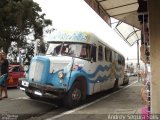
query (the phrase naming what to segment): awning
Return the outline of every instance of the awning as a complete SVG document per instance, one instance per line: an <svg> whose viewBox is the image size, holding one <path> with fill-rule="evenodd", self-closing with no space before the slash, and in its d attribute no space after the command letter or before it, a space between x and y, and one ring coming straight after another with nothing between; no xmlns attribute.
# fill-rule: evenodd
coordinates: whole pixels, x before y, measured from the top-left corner
<svg viewBox="0 0 160 120"><path fill-rule="evenodd" d="M139 6L138 1L139 0L97 0L97 1L109 15L109 16L117 19L123 22L135 27L136 28L140 29L140 22L138 20L138 15L137 11Z"/></svg>
<svg viewBox="0 0 160 120"><path fill-rule="evenodd" d="M135 27L132 26L125 23L121 21L119 21L114 30L119 34L119 36L131 46L135 44L133 43L135 43L139 40L141 39L141 31Z"/></svg>
<svg viewBox="0 0 160 120"><path fill-rule="evenodd" d="M111 26L113 26L110 24L113 24L110 18L114 18L118 20L120 20L119 21L115 29L118 34L131 46L137 41L141 39L141 28L140 23L144 22L143 21L147 22L148 17L147 8L147 0L91 0L85 0L92 8L103 20Z"/></svg>

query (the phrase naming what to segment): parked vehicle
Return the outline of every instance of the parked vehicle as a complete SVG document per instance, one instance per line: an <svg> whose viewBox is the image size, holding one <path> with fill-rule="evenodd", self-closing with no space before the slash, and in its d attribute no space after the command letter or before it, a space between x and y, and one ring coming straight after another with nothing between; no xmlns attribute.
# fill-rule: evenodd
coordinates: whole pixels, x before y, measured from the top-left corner
<svg viewBox="0 0 160 120"><path fill-rule="evenodd" d="M18 87L19 83L19 78L25 78L25 73L23 67L20 65L9 65L9 80L7 81L8 87Z"/></svg>
<svg viewBox="0 0 160 120"><path fill-rule="evenodd" d="M123 84L124 76L125 59L122 54L115 50L98 38L95 34L84 32L65 32L61 31L59 32L55 32L50 41L48 41L49 47L47 51L45 56L36 56L32 58L27 79L22 81L20 87L21 90L24 90L27 95L32 98L36 98L37 96L44 97L48 95L57 97L62 99L65 105L70 108L76 107L82 103L86 100L86 96L89 95L112 88L118 88L119 85Z"/></svg>
<svg viewBox="0 0 160 120"><path fill-rule="evenodd" d="M127 70L126 72L125 70L123 83L122 85L128 85L129 83L129 76L130 76Z"/></svg>

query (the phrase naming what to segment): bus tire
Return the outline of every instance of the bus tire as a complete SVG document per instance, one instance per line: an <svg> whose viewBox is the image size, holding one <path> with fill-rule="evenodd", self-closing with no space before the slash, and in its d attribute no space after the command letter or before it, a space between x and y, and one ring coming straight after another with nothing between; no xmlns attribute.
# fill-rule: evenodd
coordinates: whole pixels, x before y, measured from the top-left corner
<svg viewBox="0 0 160 120"><path fill-rule="evenodd" d="M82 91L83 93L82 84L79 80L76 80L67 94L64 98L63 101L64 105L68 108L74 108L82 104L83 99L83 95Z"/></svg>
<svg viewBox="0 0 160 120"><path fill-rule="evenodd" d="M114 84L113 91L115 91L119 89L118 80L119 79L116 79Z"/></svg>
<svg viewBox="0 0 160 120"><path fill-rule="evenodd" d="M36 96L32 93L26 91L26 93L25 91L26 95L32 99L36 99Z"/></svg>

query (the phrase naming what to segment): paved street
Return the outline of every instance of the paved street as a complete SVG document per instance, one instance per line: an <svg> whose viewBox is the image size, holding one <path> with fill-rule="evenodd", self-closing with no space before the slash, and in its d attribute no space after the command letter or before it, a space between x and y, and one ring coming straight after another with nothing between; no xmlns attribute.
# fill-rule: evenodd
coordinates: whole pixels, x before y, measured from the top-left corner
<svg viewBox="0 0 160 120"><path fill-rule="evenodd" d="M59 106L59 101L55 100L45 100L41 101L33 100L27 97L24 92L19 90L20 89L10 89L8 90L9 98L1 100L0 103L0 112L3 116L6 114L13 114L22 119L36 120L36 119L40 120L47 119L55 119L55 118L59 120L62 119L68 120L72 118L72 120L85 119L89 120L90 119L95 120L100 119L106 119L106 115L111 114L127 114L125 113L132 114L138 114L140 113L140 109L143 105L140 96L140 89L142 85L141 83L137 83L136 81L137 81L135 77L131 77L130 80L129 86L123 86L117 91L113 93L111 90L94 95L87 98L87 103L84 105L72 110L68 110L63 106ZM67 114L68 115L63 115L63 114Z"/></svg>
<svg viewBox="0 0 160 120"><path fill-rule="evenodd" d="M124 119L126 120L131 119L141 120L140 109L142 106L143 108L143 104L141 100L140 94L140 90L142 86L142 84L135 81L137 80L133 79L131 84L128 86L108 95L103 97L99 100L97 100L92 103L90 103L83 107L80 107L76 109L69 111L65 112L67 113L62 113L61 115L52 117L46 120L71 120L69 119L76 120L107 120L105 119L112 120L117 120ZM116 115L119 114L118 116Z"/></svg>
<svg viewBox="0 0 160 120"><path fill-rule="evenodd" d="M48 112L56 108L56 105L52 103L41 101L33 100L27 97L24 92L18 89L14 88L10 89L8 89L8 94L9 98L1 100L0 103L0 113L3 115L7 114L11 114L18 115L18 117L23 116L23 118L28 118L36 115L40 115Z"/></svg>

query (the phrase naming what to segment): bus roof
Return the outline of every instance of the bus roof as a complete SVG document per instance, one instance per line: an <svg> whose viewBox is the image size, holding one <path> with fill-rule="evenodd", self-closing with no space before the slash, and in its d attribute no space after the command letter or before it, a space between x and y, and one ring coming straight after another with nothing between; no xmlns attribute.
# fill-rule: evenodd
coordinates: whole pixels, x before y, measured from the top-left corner
<svg viewBox="0 0 160 120"><path fill-rule="evenodd" d="M96 35L94 33L83 31L71 31L65 30L67 31L54 31L52 35L51 34L51 38L47 41L50 42L76 42L81 43L94 44L100 42L102 44L103 44L112 50L119 54L123 56L123 55L109 45L101 39Z"/></svg>
<svg viewBox="0 0 160 120"><path fill-rule="evenodd" d="M56 31L52 34L52 38L49 40L47 41L50 42L55 42L59 41L68 42L79 42L86 43L90 43L90 36L88 32L78 31Z"/></svg>

